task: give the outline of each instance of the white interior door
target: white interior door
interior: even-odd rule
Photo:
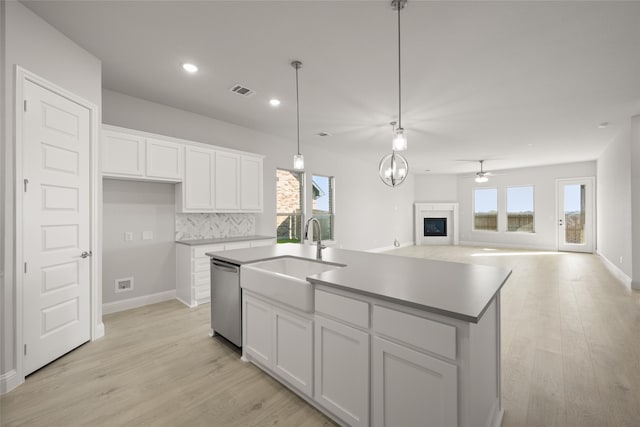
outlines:
[[[558,242],[558,250],[562,251],[583,252],[593,253],[594,249],[594,182],[593,178],[582,178],[578,179],[557,180]]]
[[[24,87],[24,97],[27,102],[23,123],[23,176],[25,180],[23,198],[23,258],[24,262],[23,297],[23,340],[25,345],[23,364],[24,375],[31,373],[90,339],[90,217],[90,111],[82,106],[27,80]]]

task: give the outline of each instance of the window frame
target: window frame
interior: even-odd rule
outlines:
[[[527,184],[525,185],[521,185],[505,186],[505,219],[506,227],[505,232],[509,233],[536,234],[536,210],[535,185],[531,184]],[[509,189],[513,188],[532,188],[532,214],[533,218],[532,223],[532,231],[514,230],[509,230]]]
[[[314,177],[328,178],[329,182],[329,201],[330,213],[326,214],[320,214],[318,215],[313,212],[313,191],[310,192],[311,196],[311,210],[312,216],[322,217],[329,216],[329,220],[331,225],[331,234],[328,240],[323,239],[323,242],[335,242],[335,232],[336,220],[335,222],[336,214],[335,195],[336,187],[335,183],[336,181],[334,175],[326,175],[318,173],[311,173],[311,185],[313,187]],[[317,241],[314,230],[312,237],[309,241],[313,242]]]
[[[279,216],[300,216],[300,227],[299,231],[300,235],[300,243],[304,243],[304,226],[306,219],[306,171],[298,171],[293,169],[277,167],[276,170],[276,239],[276,244],[289,243],[296,243],[294,242],[289,242],[279,241],[278,236],[278,231],[277,220]],[[283,171],[295,174],[300,174],[300,213],[296,214],[288,212],[278,212],[278,171]]]
[[[471,222],[473,232],[481,232],[496,233],[500,231],[500,226],[501,222],[500,217],[500,204],[499,187],[472,187],[472,209]],[[476,228],[476,190],[495,190],[496,196],[496,226],[495,230],[489,229],[480,229]]]

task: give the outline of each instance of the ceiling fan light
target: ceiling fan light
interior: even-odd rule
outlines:
[[[488,181],[488,177],[487,177],[483,175],[479,175],[475,178],[475,182],[480,183],[484,183]]]
[[[395,136],[392,142],[392,147],[393,151],[403,151],[407,150],[407,145],[408,145],[406,136],[404,133],[404,129],[402,128],[397,128],[395,132]]]

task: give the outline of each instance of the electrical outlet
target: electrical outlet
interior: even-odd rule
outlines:
[[[133,241],[133,232],[125,232],[124,235],[124,240],[127,241]]]
[[[115,292],[117,293],[122,292],[129,291],[133,290],[134,286],[134,281],[133,277],[127,277],[129,278],[124,278],[116,279],[115,282]]]
[[[153,231],[143,231],[142,234],[142,240],[152,240],[153,238]]]
[[[620,256],[619,261],[620,264],[623,264],[623,256]]]

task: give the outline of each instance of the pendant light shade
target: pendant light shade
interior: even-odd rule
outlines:
[[[296,106],[297,142],[297,154],[293,158],[293,170],[300,171],[304,170],[304,158],[300,151],[300,129],[299,106],[299,90],[298,71],[302,66],[302,62],[296,60],[291,62],[291,66],[295,69],[296,75]]]
[[[409,172],[409,168],[407,160],[401,155],[393,151],[392,153],[382,158],[379,165],[379,174],[383,182],[390,187],[396,187],[404,182]]]

